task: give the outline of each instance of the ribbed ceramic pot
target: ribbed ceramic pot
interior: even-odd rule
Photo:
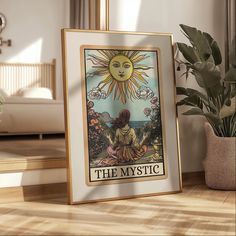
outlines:
[[[235,176],[236,168],[236,137],[220,137],[216,136],[212,128],[209,123],[206,123],[205,126],[207,146],[206,158],[204,162],[205,176],[205,180],[208,187],[215,189],[226,190],[236,190],[236,174]]]

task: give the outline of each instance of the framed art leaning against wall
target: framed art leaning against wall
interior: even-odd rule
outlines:
[[[178,132],[175,99],[175,85],[172,44],[172,34],[160,34],[102,31],[88,31],[64,29],[62,33],[62,37],[64,72],[64,89],[67,151],[68,168],[69,200],[71,204],[114,199],[118,199],[159,194],[181,192],[180,166],[178,140]]]

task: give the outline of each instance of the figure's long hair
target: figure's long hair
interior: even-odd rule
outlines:
[[[122,110],[119,114],[119,115],[112,123],[113,127],[116,128],[122,128],[129,123],[130,119],[130,111],[126,109]]]

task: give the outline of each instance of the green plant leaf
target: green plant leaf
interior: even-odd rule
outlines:
[[[179,61],[186,66],[184,75],[192,74],[195,78],[197,83],[204,91],[204,93],[191,88],[177,87],[177,94],[185,97],[177,103],[178,106],[185,105],[192,108],[182,114],[186,115],[198,115],[205,116],[206,118],[213,128],[216,134],[223,137],[236,136],[236,67],[236,36],[234,39],[231,46],[230,59],[230,69],[226,74],[224,79],[222,82],[222,76],[218,65],[222,64],[222,56],[219,47],[217,43],[210,34],[201,31],[193,27],[187,26],[182,24],[180,26],[184,34],[190,42],[191,46],[182,43],[178,43],[179,50],[187,61],[185,62]]]
[[[188,96],[187,89],[183,87],[176,87],[176,91],[177,95],[183,95]]]
[[[236,81],[236,68],[232,67],[231,67],[228,72],[227,72],[225,76],[224,81],[230,83],[235,83]]]
[[[217,66],[216,66],[212,63],[208,62],[204,62],[200,63],[198,62],[194,64],[194,68],[192,72],[193,76],[194,75],[199,86],[205,89],[209,97],[214,97],[218,96],[221,92],[222,91],[221,76],[220,72]]]
[[[201,98],[202,103],[205,103],[203,104],[216,112],[218,112],[218,110],[214,103],[208,99],[208,97],[204,94],[194,89],[189,88],[185,89],[187,90],[187,93],[189,96],[193,95],[192,96],[194,95],[199,97],[200,100]]]
[[[229,97],[232,98],[236,96],[236,83],[232,84],[231,83],[231,88],[230,92],[231,92]]]
[[[210,123],[215,125],[216,127],[222,125],[222,121],[219,116],[216,115],[212,113],[204,113],[204,116],[208,119]]]
[[[236,67],[236,35],[235,35],[231,45],[230,58],[230,63],[235,69]]]
[[[189,106],[198,107],[201,109],[203,109],[203,105],[201,100],[198,96],[194,95],[192,96],[190,96],[185,98],[178,102],[177,101],[177,106],[185,105]]]
[[[200,30],[198,30],[195,28],[182,24],[180,24],[180,26],[184,32],[187,38],[188,38],[194,49],[196,49],[201,60],[203,61],[207,61],[212,54],[212,51],[207,39],[206,38]]]
[[[183,113],[183,115],[204,115],[203,111],[199,108],[195,107],[197,108],[193,108]]]
[[[206,95],[194,89],[188,88],[186,90],[188,95],[196,95],[200,97],[202,99],[208,101],[208,99]]]
[[[208,108],[209,108],[216,113],[220,112],[218,110],[218,109],[214,103],[208,99],[208,97],[204,94],[194,89],[188,88],[187,89],[183,87],[177,87],[177,94],[180,95],[184,95],[189,97],[193,97],[197,96],[198,98],[198,100],[202,101],[196,103],[198,107],[200,107],[202,110],[202,104],[203,104]],[[178,106],[185,105],[190,105],[189,103],[187,104],[187,101],[184,99],[177,103]]]
[[[216,115],[212,113],[208,112],[209,113],[205,113],[199,108],[193,108],[189,110],[188,111],[183,113],[183,115],[198,115],[205,116],[210,123],[215,125],[216,126],[220,126],[222,124],[222,120]]]
[[[221,76],[220,72],[216,66],[212,63],[208,62],[199,62],[194,64],[194,69],[196,73],[196,78],[198,83],[200,87],[205,88],[205,87],[209,88],[213,87],[218,84],[220,84]]]
[[[230,106],[228,106],[224,105],[221,109],[219,115],[222,118],[229,117],[227,116],[232,116],[236,111],[236,97],[232,98],[231,101]]]
[[[215,65],[220,65],[222,62],[222,58],[221,53],[219,47],[217,43],[211,36],[211,35],[205,32],[203,32],[203,34],[208,41],[209,44],[211,48],[213,58],[214,58]]]
[[[178,48],[183,55],[186,60],[192,64],[196,63],[197,61],[201,61],[199,57],[193,47],[187,45],[183,43],[177,43]]]

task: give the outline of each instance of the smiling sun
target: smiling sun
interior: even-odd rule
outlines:
[[[101,49],[95,51],[99,52],[95,54],[89,54],[88,60],[92,62],[93,66],[93,72],[88,75],[89,77],[98,76],[102,76],[105,78],[98,84],[98,88],[101,89],[107,88],[106,95],[109,96],[113,93],[113,99],[119,99],[124,105],[127,101],[127,99],[137,99],[137,91],[142,84],[146,84],[148,83],[146,79],[149,76],[143,71],[153,68],[149,66],[138,64],[143,61],[149,57],[143,51],[125,50],[109,50]]]

